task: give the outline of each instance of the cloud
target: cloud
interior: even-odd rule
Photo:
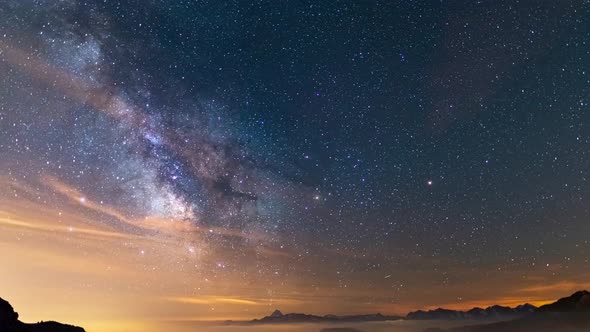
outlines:
[[[563,281],[558,283],[548,284],[546,283],[538,285],[530,286],[519,290],[526,293],[546,293],[544,294],[553,293],[560,293],[564,295],[568,292],[571,292],[579,290],[582,288],[590,289],[590,282],[585,281],[581,281],[576,282],[572,281]]]
[[[207,296],[203,297],[179,297],[165,298],[169,301],[182,303],[187,304],[204,304],[208,305],[221,303],[224,304],[249,305],[263,305],[265,304],[257,301],[239,298],[220,297]]]
[[[165,297],[164,299],[168,301],[186,304],[208,305],[221,304],[225,304],[245,306],[258,306],[281,305],[289,305],[302,304],[303,302],[299,300],[287,298],[251,298],[235,297],[213,296],[200,296],[198,297]]]
[[[19,221],[18,216],[7,214],[0,210],[0,224],[2,225],[22,228],[26,228],[34,230],[50,232],[72,233],[103,237],[116,238],[133,238],[123,233],[105,231],[94,229],[77,227],[55,224],[47,224],[36,222],[31,222],[20,220]]]
[[[127,239],[138,239],[157,236],[170,238],[173,243],[179,244],[179,240],[191,247],[194,242],[200,243],[199,247],[206,243],[208,247],[220,245],[219,239],[240,239],[249,241],[255,253],[265,256],[278,256],[285,257],[290,254],[264,245],[272,242],[272,238],[266,233],[252,229],[249,230],[229,227],[201,226],[184,219],[176,219],[153,215],[137,217],[130,216],[113,206],[93,200],[88,195],[56,177],[49,175],[44,175],[32,184],[0,176],[0,188],[4,197],[0,204],[0,225],[22,228],[45,232],[58,232],[65,235],[83,235],[97,237],[107,237]],[[105,223],[104,217],[116,220],[119,224]],[[57,201],[51,204],[44,204],[52,200]],[[52,193],[56,193],[60,195],[55,197]],[[61,197],[67,198],[64,203]],[[64,219],[68,222],[57,222]]]
[[[99,203],[94,202],[91,200],[83,193],[52,176],[46,175],[41,178],[42,182],[56,192],[61,194],[67,198],[72,202],[77,204],[87,209],[106,215],[110,216],[126,224],[133,225],[133,221],[122,213],[112,207]]]

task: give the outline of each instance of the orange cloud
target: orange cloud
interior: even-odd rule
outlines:
[[[579,290],[582,288],[590,288],[590,283],[586,282],[564,281],[552,284],[547,284],[539,285],[528,287],[521,289],[522,292],[535,293],[554,293],[558,292],[564,294],[562,295],[567,295],[567,292],[570,292]]]
[[[165,299],[170,301],[188,304],[207,304],[207,305],[220,303],[242,305],[258,305],[265,304],[252,300],[244,299],[240,298],[218,297],[213,297],[209,296],[207,297],[198,297],[200,298],[192,297],[174,297]]]

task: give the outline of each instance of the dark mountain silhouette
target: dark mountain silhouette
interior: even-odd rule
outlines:
[[[586,291],[579,291],[568,297],[562,298],[553,303],[539,307],[536,311],[522,318],[514,320],[481,325],[467,326],[445,330],[437,328],[430,328],[423,332],[498,332],[496,331],[508,332],[586,332],[590,331],[590,293]]]
[[[562,298],[555,302],[554,303],[545,305],[538,308],[538,312],[569,312],[590,311],[590,292],[583,290],[585,291],[579,291],[568,297]]]
[[[51,321],[47,322],[42,322],[31,324],[24,323],[18,320],[19,316],[14,310],[10,303],[1,298],[0,299],[0,331],[5,332],[85,332],[84,328],[59,323]]]
[[[402,317],[397,316],[386,316],[379,313],[375,314],[341,316],[333,315],[325,315],[323,316],[299,313],[293,313],[283,314],[280,310],[276,310],[270,315],[262,318],[244,322],[226,321],[226,324],[254,324],[277,323],[294,323],[317,322],[363,322],[378,321],[397,320]]]
[[[500,320],[515,319],[534,312],[537,308],[530,304],[524,304],[513,308],[496,305],[485,308],[485,309],[476,307],[466,311],[448,310],[450,309],[439,308],[434,310],[426,311],[421,310],[408,313],[405,319],[414,320],[445,320],[468,319],[487,319]]]
[[[485,308],[474,308],[467,311],[450,310],[441,308],[429,311],[417,311],[409,313],[405,319],[414,320],[459,320],[463,319],[476,320],[493,320],[498,322],[447,329],[429,328],[424,332],[555,332],[590,332],[590,293],[586,291],[579,291],[568,297],[563,298],[553,303],[537,308],[530,304],[524,304],[513,308],[496,305]],[[397,320],[403,318],[396,316],[387,316],[380,314],[339,316],[333,315],[326,315],[322,316],[299,313],[284,314],[279,310],[275,310],[271,315],[258,319],[239,322],[227,321],[226,324],[243,324],[248,325],[252,324],[281,323],[312,323],[367,322]],[[320,330],[323,332],[352,332],[357,330],[346,327],[331,327]]]
[[[279,310],[275,310],[270,316],[270,317],[277,318],[283,317],[283,315],[281,311]]]

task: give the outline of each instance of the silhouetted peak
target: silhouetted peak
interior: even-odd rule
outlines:
[[[532,312],[536,310],[538,308],[532,304],[526,303],[515,307],[516,312],[517,311],[522,312]]]
[[[270,316],[270,317],[277,318],[283,317],[283,313],[279,310],[278,309],[274,311]]]
[[[590,297],[590,292],[589,292],[585,290],[580,290],[582,291],[579,291],[570,296],[570,297],[575,299],[579,302],[584,301],[589,295]]]
[[[0,299],[0,322],[13,322],[18,320],[18,313],[14,311],[13,307],[11,306],[9,302],[1,298]]]
[[[542,306],[538,309],[539,311],[560,312],[583,311],[590,311],[590,292],[583,290],[575,293],[568,297],[562,298],[553,303]]]

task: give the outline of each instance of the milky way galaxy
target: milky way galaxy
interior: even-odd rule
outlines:
[[[0,296],[25,309],[24,320],[54,319],[83,325],[92,331],[156,331],[177,321],[253,318],[276,310],[316,313],[403,313],[412,309],[446,306],[463,308],[475,305],[541,303],[590,284],[588,182],[590,139],[588,100],[590,83],[589,4],[583,1],[531,4],[461,1],[448,3],[327,1],[323,2],[228,1],[147,1],[0,0],[0,267]],[[50,309],[36,298],[51,298]]]

